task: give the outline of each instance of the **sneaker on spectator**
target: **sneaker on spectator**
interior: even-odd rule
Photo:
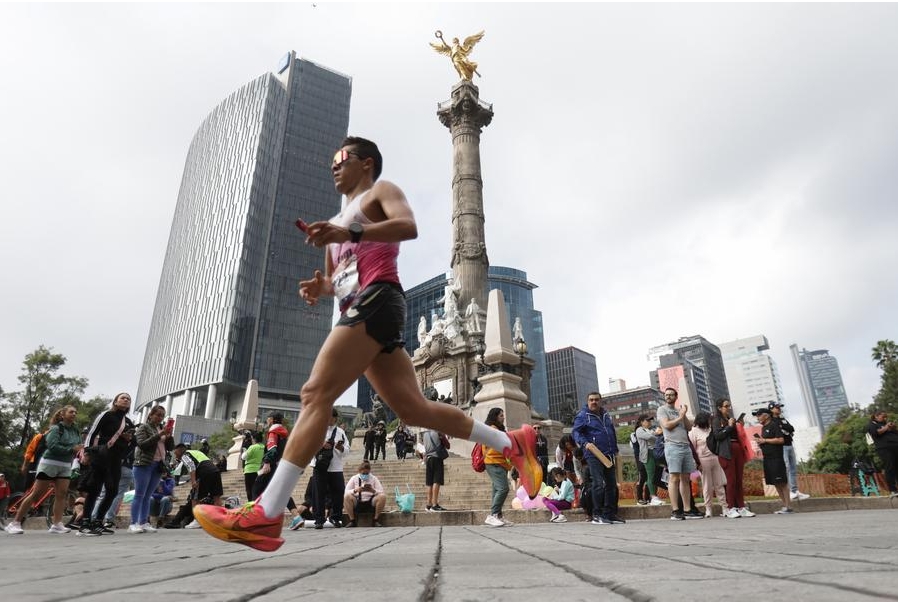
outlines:
[[[530,424],[524,424],[520,429],[512,430],[507,433],[513,445],[503,450],[505,457],[509,459],[519,474],[520,482],[528,496],[532,499],[538,494],[542,483],[543,474],[541,465],[535,455],[536,443],[536,433]]]
[[[506,526],[513,526],[515,523],[509,520],[504,517],[500,516],[499,519]]]
[[[641,500],[637,500],[637,504],[640,505],[647,505],[649,502],[645,500],[639,499]]]
[[[626,524],[626,520],[623,519],[616,515],[613,515],[607,519],[613,524]]]
[[[742,517],[754,517],[757,515],[748,509],[744,507],[738,509],[739,515]]]
[[[447,510],[438,504],[436,504],[431,507],[431,511],[438,512],[444,511]]]
[[[324,527],[322,523],[315,523],[314,525],[314,529],[319,530],[323,529],[323,527]]]
[[[130,524],[128,528],[128,532],[134,534],[140,533],[144,533],[145,531],[141,525],[134,524]]]
[[[373,519],[372,524],[373,527],[381,527],[383,526],[378,519]]]
[[[150,533],[155,533],[159,530],[157,528],[153,526],[148,522],[141,525],[140,526],[145,532]]]
[[[306,520],[301,516],[297,516],[292,518],[289,529],[295,531],[303,527]]]
[[[791,500],[796,501],[801,501],[810,498],[810,495],[799,491],[791,492],[790,496]]]
[[[82,536],[91,536],[91,537],[103,535],[104,530],[103,529],[102,523],[95,523],[83,525],[81,529],[75,535]]]
[[[664,503],[661,499],[656,496],[652,496],[651,501],[650,499],[649,505],[654,506],[659,506],[664,504]]]
[[[267,517],[262,508],[254,502],[249,502],[239,508],[229,509],[212,505],[199,505],[194,508],[195,521],[209,534],[224,541],[240,543],[261,551],[274,551],[284,543],[284,539],[280,537],[283,521],[281,514],[272,519]]]
[[[729,508],[729,509],[724,515],[725,518],[733,519],[736,518],[741,518],[741,515],[742,516],[737,508]]]
[[[8,523],[4,529],[7,533],[12,534],[23,534],[24,531],[20,522],[13,520]]]
[[[671,513],[670,521],[671,520],[686,520],[686,518],[685,513],[681,510],[676,510]]]
[[[780,515],[787,514],[793,514],[794,512],[795,511],[790,508],[786,508],[784,507],[779,510],[774,512],[774,514],[782,514]]]
[[[358,522],[354,519],[352,520],[350,520],[345,526],[345,527],[350,528],[354,528],[358,526],[357,523]]]
[[[890,496],[890,499],[897,497],[898,497],[898,491],[894,492],[891,492],[889,498]]]
[[[68,533],[72,530],[63,525],[61,521],[58,523],[52,524],[48,530],[49,533],[62,534]]]
[[[108,532],[113,533],[116,526],[115,522],[107,519],[103,523],[104,532]]]
[[[502,527],[506,525],[498,516],[494,515],[489,515],[485,520],[485,524],[492,527]]]
[[[202,528],[202,524],[195,518],[194,520],[187,524],[184,528],[187,529],[197,529]]]
[[[72,530],[80,530],[81,526],[81,522],[76,520],[74,518],[64,525],[64,526]]]
[[[598,517],[594,517],[591,522],[591,524],[598,525],[608,525],[613,524],[611,521],[603,517],[599,516]]]
[[[426,505],[425,507],[425,511],[428,512],[432,512],[433,510],[433,506],[430,505]]]
[[[332,516],[327,519],[327,520],[332,524],[334,528],[342,528],[343,524],[341,518]]]
[[[694,508],[684,513],[686,519],[704,519],[704,514],[695,508]]]

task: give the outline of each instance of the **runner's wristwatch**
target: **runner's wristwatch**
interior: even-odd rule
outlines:
[[[350,234],[350,239],[352,243],[358,243],[361,239],[364,233],[364,229],[362,225],[358,222],[353,222],[348,226],[348,230]]]

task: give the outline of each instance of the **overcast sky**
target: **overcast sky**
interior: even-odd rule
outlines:
[[[537,286],[533,301],[543,313],[547,350],[573,345],[595,354],[603,391],[609,378],[625,378],[629,386],[648,385],[647,348],[696,333],[718,343],[762,333],[768,337],[785,386],[787,414],[801,421],[801,402],[788,345],[828,350],[838,358],[850,402],[867,405],[880,385],[869,351],[879,338],[898,339],[898,243],[898,5],[872,5],[342,4],[318,3],[279,5],[34,5],[0,5],[0,266],[0,386],[16,391],[23,356],[43,343],[68,357],[65,373],[88,377],[90,395],[136,390],[159,278],[188,146],[203,118],[232,91],[274,67],[287,50],[353,77],[350,132],[376,140],[385,155],[384,177],[403,187],[418,217],[420,238],[404,244],[399,271],[407,288],[449,268],[452,140],[434,114],[458,78],[447,59],[428,48],[438,28],[449,39],[487,30],[471,57],[480,64],[480,98],[493,104],[496,117],[481,137],[487,245],[491,264],[522,268]]]

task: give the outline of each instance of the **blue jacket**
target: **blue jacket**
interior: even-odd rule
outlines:
[[[600,414],[591,413],[586,406],[580,410],[575,418],[571,434],[574,440],[584,453],[584,458],[592,455],[585,447],[586,443],[591,442],[609,457],[618,455],[618,447],[614,425],[610,414],[601,407]]]

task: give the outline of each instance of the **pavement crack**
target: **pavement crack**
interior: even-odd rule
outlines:
[[[418,602],[432,602],[436,599],[439,577],[441,569],[442,545],[443,527],[441,526],[439,530],[437,545],[433,565],[421,596]]]
[[[613,581],[601,579],[593,575],[578,570],[559,562],[554,561],[550,558],[540,556],[536,554],[510,545],[501,540],[486,535],[482,533],[477,533],[484,537],[508,549],[549,564],[566,572],[591,585],[605,589],[634,602],[651,602],[655,599],[650,595],[627,585]]]

